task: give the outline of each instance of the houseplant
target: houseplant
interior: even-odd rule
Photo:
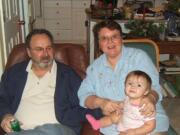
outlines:
[[[158,23],[158,24],[153,21],[145,20],[130,20],[125,24],[125,28],[126,28],[130,31],[127,36],[129,38],[142,38],[140,37],[147,38],[151,38],[153,40],[159,40],[160,36],[160,34],[164,32],[165,30],[165,25],[162,23]]]
[[[180,15],[180,0],[168,0],[165,6],[166,10],[178,15]]]

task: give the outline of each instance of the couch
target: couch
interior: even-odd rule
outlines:
[[[66,43],[60,44],[56,43],[55,46],[55,59],[60,62],[62,62],[70,66],[83,78],[85,77],[85,72],[88,65],[88,59],[87,54],[85,50],[82,46],[78,44],[74,44]],[[10,67],[15,64],[23,61],[29,58],[26,52],[26,50],[24,44],[22,44],[14,46],[8,58],[7,63],[5,67],[5,71],[6,70]],[[99,135],[101,134],[97,131],[92,130],[91,126],[87,123],[82,123],[83,125],[81,135]],[[0,130],[0,135],[3,135],[4,133],[1,128]]]

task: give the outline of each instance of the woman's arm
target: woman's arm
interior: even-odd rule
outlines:
[[[91,95],[90,97],[89,95],[85,101],[85,106],[88,108],[93,109],[98,108],[102,108],[102,106],[104,103],[105,101],[106,103],[106,100],[95,95]]]
[[[99,96],[91,95],[90,97],[89,95],[85,101],[85,105],[86,107],[91,109],[100,108],[102,111],[104,115],[109,115],[111,113],[116,111],[117,112],[121,113],[121,111],[123,108],[123,103],[118,101],[113,101],[108,99],[97,97]]]

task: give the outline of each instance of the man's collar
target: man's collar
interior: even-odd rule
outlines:
[[[55,61],[53,59],[53,64],[50,70],[49,71],[50,73],[56,71],[57,67],[57,65]],[[32,60],[30,60],[27,66],[26,71],[28,72],[32,72]]]

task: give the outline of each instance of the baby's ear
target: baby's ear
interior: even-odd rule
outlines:
[[[144,94],[144,96],[147,96],[149,94],[149,90],[146,90]]]

